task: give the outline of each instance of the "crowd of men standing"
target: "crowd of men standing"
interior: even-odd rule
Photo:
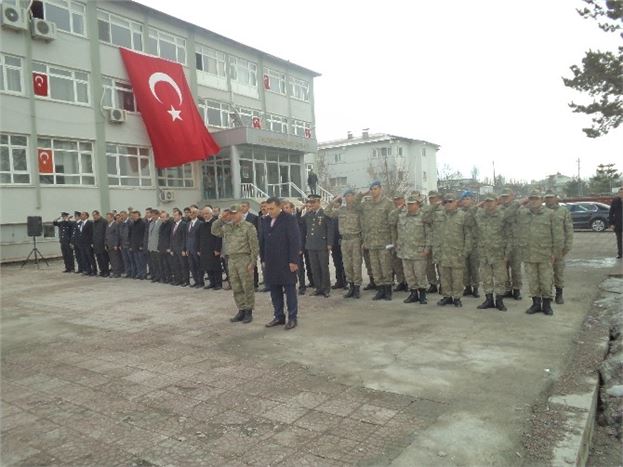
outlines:
[[[166,211],[148,208],[142,213],[133,209],[109,212],[104,218],[99,212],[75,212],[73,218],[66,211],[54,223],[59,229],[65,271],[93,276],[140,279],[186,287],[222,289],[224,276],[231,286],[238,311],[230,321],[250,323],[255,302],[254,293],[259,290],[259,268],[264,279],[264,291],[271,293],[275,317],[267,326],[285,325],[287,330],[297,326],[298,295],[305,294],[308,287],[314,288],[314,296],[329,297],[332,289],[347,288],[345,299],[361,298],[362,266],[366,267],[370,282],[363,290],[376,290],[372,300],[392,300],[393,292],[406,291],[405,303],[427,304],[427,294],[441,293],[438,305],[462,307],[461,296],[479,297],[482,283],[486,300],[477,308],[507,311],[503,298],[521,299],[523,262],[532,303],[527,313],[553,314],[551,302],[563,304],[564,260],[572,245],[573,229],[569,212],[559,204],[555,194],[534,192],[520,203],[508,189],[499,196],[487,195],[476,205],[473,194],[465,192],[459,196],[430,192],[426,199],[416,192],[387,198],[380,183],[376,180],[364,194],[349,189],[323,209],[320,195],[311,194],[302,208],[296,209],[293,203],[275,198],[263,202],[258,216],[249,211],[249,203],[243,202],[225,209],[191,206],[182,210],[174,208],[171,215]],[[329,265],[330,256],[335,266],[336,284],[331,284]]]

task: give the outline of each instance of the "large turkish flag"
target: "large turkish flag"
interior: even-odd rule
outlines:
[[[49,174],[54,172],[54,166],[53,151],[48,149],[38,149],[38,168],[40,174]]]
[[[145,55],[121,48],[121,55],[133,88],[134,94],[153,147],[155,162],[158,168],[176,167],[188,162],[205,159],[218,153],[220,148],[208,131],[199,113],[180,64],[154,57]]]

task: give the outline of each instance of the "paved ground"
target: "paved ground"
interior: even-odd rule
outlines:
[[[567,305],[555,307],[555,317],[524,315],[529,299],[509,303],[509,313],[475,310],[479,300],[467,298],[464,309],[402,304],[403,293],[392,302],[372,302],[369,295],[358,301],[345,301],[335,293],[331,298],[303,297],[298,328],[290,332],[262,327],[271,317],[268,294],[258,294],[256,320],[249,325],[227,323],[233,310],[231,292],[182,289],[139,281],[91,278],[59,273],[58,262],[49,269],[6,267],[2,269],[2,396],[2,465],[319,465],[369,464],[382,465],[504,465],[521,463],[524,455],[521,439],[532,405],[541,398],[568,362],[576,335],[602,278],[608,273],[621,272],[621,263],[612,259],[613,234],[578,233],[568,267]]]

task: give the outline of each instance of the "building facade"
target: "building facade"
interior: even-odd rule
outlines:
[[[437,153],[440,147],[434,143],[382,133],[372,134],[364,129],[361,136],[355,136],[349,131],[347,138],[319,143],[317,154],[311,154],[306,158],[307,169],[314,168],[319,177],[321,186],[333,193],[339,193],[347,188],[366,190],[371,180],[379,179],[390,191],[405,192],[417,190],[423,193],[437,189]]]
[[[226,204],[227,200],[272,195],[299,196],[305,177],[304,154],[316,152],[313,79],[319,75],[315,72],[132,1],[2,0],[0,48],[0,236],[3,261],[25,258],[33,243],[26,235],[26,216],[41,216],[46,223],[58,217],[61,211],[125,209],[129,206],[170,208],[205,202]],[[162,170],[155,167],[150,143],[119,53],[121,47],[181,63],[204,122],[222,148],[220,154],[208,160]],[[57,254],[53,229],[47,227],[39,245],[44,254]]]

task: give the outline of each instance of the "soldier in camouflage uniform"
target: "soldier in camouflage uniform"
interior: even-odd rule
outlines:
[[[248,323],[252,322],[252,313],[255,303],[254,290],[254,270],[259,252],[259,247],[257,233],[255,226],[249,222],[244,221],[239,205],[234,205],[224,211],[217,220],[213,222],[211,229],[212,234],[222,238],[227,245],[229,276],[235,302],[239,311],[230,321]]]
[[[512,190],[506,188],[500,196],[500,207],[507,219],[509,227],[509,233],[511,241],[511,252],[507,264],[507,276],[505,297],[513,298],[516,300],[521,300],[521,295],[520,290],[522,286],[521,256],[518,241],[517,222],[518,210],[521,206],[519,202],[515,200]]]
[[[466,226],[471,230],[472,244],[472,249],[467,254],[465,259],[464,278],[464,287],[463,296],[470,295],[478,299],[479,295],[479,285],[480,281],[479,270],[480,264],[478,238],[475,218],[478,208],[474,203],[474,197],[473,193],[466,191],[461,196],[461,209],[465,212]]]
[[[555,293],[555,304],[564,304],[563,292],[564,284],[565,257],[572,248],[574,231],[573,230],[573,223],[569,212],[567,208],[559,205],[558,196],[549,190],[545,195],[545,201],[546,207],[554,211],[556,220],[562,224],[564,239],[562,253],[561,257],[555,259],[553,266]]]
[[[393,203],[383,195],[380,181],[375,181],[371,184],[369,193],[359,193],[356,197],[356,203],[361,205],[361,215],[363,239],[363,246],[369,250],[371,267],[377,286],[377,293],[372,300],[392,300],[392,277],[391,256],[388,247],[391,241],[389,214],[394,208]],[[367,200],[363,199],[366,194],[371,194],[371,199]]]
[[[341,244],[345,273],[349,288],[348,292],[343,296],[346,298],[360,298],[360,288],[362,280],[362,259],[361,236],[361,206],[355,203],[355,192],[349,189],[344,194],[345,205],[341,206],[342,201],[341,197],[336,198],[328,207],[325,213],[329,218],[338,219],[338,227],[341,238]]]
[[[530,292],[533,304],[525,313],[532,314],[542,311],[545,315],[552,315],[554,311],[551,307],[553,278],[553,270],[552,265],[555,260],[562,257],[563,243],[563,228],[562,223],[557,221],[553,210],[545,208],[542,204],[543,199],[539,191],[532,191],[529,196],[527,206],[519,208],[517,224],[519,236],[518,241],[528,280]]]
[[[442,197],[435,191],[431,191],[428,196],[429,204],[423,211],[424,220],[428,225],[433,239],[437,238],[439,226],[443,219]],[[432,293],[439,291],[440,276],[439,263],[439,253],[433,244],[431,254],[427,256],[427,275],[430,286],[427,292]]]
[[[471,230],[466,224],[465,213],[458,208],[458,201],[454,195],[449,194],[444,197],[444,212],[443,219],[437,230],[437,238],[432,239],[434,243],[433,250],[438,249],[439,264],[441,268],[441,281],[443,298],[437,304],[441,306],[453,304],[457,307],[462,307],[461,299],[463,288],[463,276],[466,254],[472,249]]]
[[[484,208],[478,209],[475,219],[477,227],[480,253],[480,274],[487,300],[476,308],[481,309],[496,308],[501,311],[508,311],[503,301],[503,296],[505,292],[506,270],[506,264],[511,248],[508,232],[509,227],[501,210],[497,205],[495,196],[491,194],[485,196]],[[495,291],[495,302],[493,295]]]
[[[423,215],[421,209],[421,199],[416,196],[410,196],[407,200],[407,206],[400,210],[396,224],[397,232],[396,252],[403,263],[403,267],[410,293],[403,303],[414,303],[427,304],[426,291],[428,284],[426,273],[427,258],[430,254],[432,241],[429,226],[423,220]]]
[[[393,272],[396,278],[397,285],[393,291],[396,292],[409,290],[405,278],[402,261],[397,254],[395,247],[390,252],[391,255],[392,267]],[[390,213],[389,218],[390,222],[391,244],[396,245],[397,237],[397,222],[399,213],[405,206],[405,200],[404,195],[398,194],[393,197],[394,208]]]

